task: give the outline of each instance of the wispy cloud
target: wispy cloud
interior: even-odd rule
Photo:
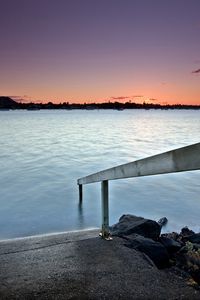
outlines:
[[[120,96],[110,97],[111,100],[117,100],[117,101],[129,99],[129,100],[134,99],[141,98],[145,97],[142,95],[134,95],[130,96]]]
[[[18,102],[19,102],[23,101],[23,97],[21,96],[11,95],[7,96],[14,100]]]
[[[149,100],[154,102],[159,101],[155,98],[149,98]]]
[[[120,96],[116,97],[111,97],[112,100],[122,100],[130,98],[129,96]]]
[[[23,102],[23,103],[27,102],[28,103],[32,101],[36,102],[33,98],[27,95],[19,96],[14,95],[10,95],[8,96],[17,102]]]
[[[21,97],[22,96],[17,96],[9,95],[8,97],[12,98],[16,98],[16,99]]]
[[[143,95],[133,95],[132,98],[139,98],[143,97]]]
[[[199,74],[200,73],[200,69],[199,69],[192,71],[192,74]]]

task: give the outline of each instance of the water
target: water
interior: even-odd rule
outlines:
[[[0,239],[95,227],[99,227],[101,222],[100,183],[91,184],[84,187],[84,196],[82,208],[78,203],[78,190],[76,182],[78,178],[100,170],[114,166],[190,144],[199,142],[200,122],[200,111],[191,111],[129,110],[120,111],[108,110],[81,111],[75,110],[71,111],[57,110],[41,111],[9,111],[0,112]],[[123,213],[131,213],[157,220],[165,215],[169,220],[166,230],[178,230],[183,226],[187,225],[196,230],[200,230],[200,204],[199,187],[200,171],[189,172],[113,181],[110,182],[110,223],[114,224]]]

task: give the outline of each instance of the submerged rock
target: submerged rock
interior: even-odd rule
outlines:
[[[141,218],[143,217],[139,217],[132,215],[128,214],[126,215],[122,215],[120,218],[118,223],[111,226],[110,231],[113,236],[127,236],[133,234],[138,234],[144,237],[151,238],[155,240],[159,238],[161,230],[161,228],[159,224],[155,221],[147,219]]]

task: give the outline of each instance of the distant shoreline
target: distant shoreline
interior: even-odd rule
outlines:
[[[61,104],[45,104],[23,103],[17,103],[17,105],[13,106],[1,106],[0,104],[0,111],[19,110],[35,111],[42,110],[69,110],[67,111],[74,110],[84,110],[88,111],[99,110],[117,110],[115,111],[132,110],[138,109],[145,110],[200,110],[200,105],[196,106],[192,105],[166,105],[166,106],[150,104],[139,104],[133,105],[135,104],[128,105],[120,103],[116,105],[115,103],[111,103],[95,104],[96,105],[89,104],[83,105],[85,104],[67,104],[69,105]]]
[[[78,109],[83,110],[108,109],[112,109],[122,111],[125,109],[143,109],[147,110],[152,109],[172,110],[177,109],[189,109],[196,110],[200,109],[200,105],[191,105],[175,104],[171,105],[167,104],[165,105],[150,103],[143,102],[142,104],[129,101],[124,103],[118,102],[117,101],[113,102],[95,103],[96,102],[90,103],[73,103],[65,102],[57,104],[51,102],[45,103],[33,103],[35,102],[23,103],[17,102],[9,97],[4,96],[0,96],[0,110],[19,109],[29,110],[52,109],[62,109],[67,110]]]

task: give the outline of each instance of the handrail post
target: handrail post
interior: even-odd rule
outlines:
[[[108,186],[108,180],[105,180],[101,182],[101,191],[102,209],[102,230],[101,234],[102,238],[107,239],[109,239],[109,206],[108,199],[109,201]]]
[[[82,203],[83,195],[83,188],[82,184],[79,184],[79,203],[81,204]]]

